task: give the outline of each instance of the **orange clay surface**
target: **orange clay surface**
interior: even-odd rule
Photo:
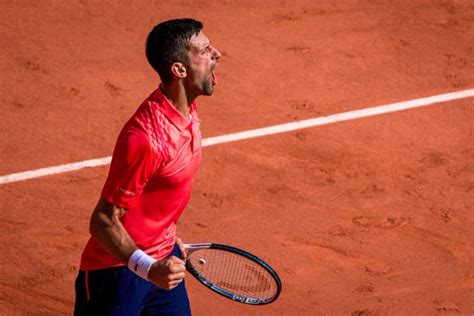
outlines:
[[[95,158],[110,156],[119,130],[138,105],[160,83],[144,57],[144,42],[149,30],[160,20],[188,16],[204,21],[206,34],[223,54],[215,96],[199,98],[203,137],[208,137],[454,91],[474,88],[474,5],[472,1],[368,1],[132,1],[74,1],[0,1],[0,175]],[[190,204],[178,224],[179,234],[186,242],[220,242],[249,250],[268,261],[280,274],[284,287],[280,299],[271,305],[256,307],[236,303],[214,294],[189,276],[187,280],[194,315],[474,315],[474,97],[416,109],[204,148],[204,156]],[[108,166],[0,185],[0,315],[44,314],[71,314],[74,301],[73,285],[78,269],[80,255],[88,237],[88,221],[108,172]]]

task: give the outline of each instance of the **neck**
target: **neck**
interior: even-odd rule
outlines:
[[[189,112],[190,107],[193,102],[195,98],[190,96],[186,91],[185,87],[179,82],[173,82],[168,84],[161,82],[160,88],[162,92],[168,99],[175,108],[182,114],[186,116]]]

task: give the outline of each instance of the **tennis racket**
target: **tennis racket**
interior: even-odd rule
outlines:
[[[212,243],[203,243],[199,244],[184,244],[187,255],[186,266],[188,272],[204,285],[219,294],[238,302],[254,305],[259,305],[271,303],[277,299],[281,291],[282,286],[278,274],[268,264],[258,257],[243,250],[230,246]]]

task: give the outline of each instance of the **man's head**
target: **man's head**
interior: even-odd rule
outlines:
[[[202,31],[203,26],[201,22],[191,19],[177,19],[163,22],[155,26],[148,36],[146,44],[146,55],[148,60],[151,65],[158,73],[162,81],[168,84],[177,79],[182,79],[186,88],[192,90],[193,94],[200,95],[198,94],[211,95],[213,92],[213,87],[216,83],[215,74],[214,70],[220,58],[220,54],[211,44],[209,40]]]

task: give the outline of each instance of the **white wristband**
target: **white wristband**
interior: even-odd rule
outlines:
[[[136,249],[129,259],[128,264],[128,268],[133,272],[142,278],[146,280],[148,280],[148,273],[153,263],[157,261],[157,260],[146,254],[146,253],[139,249]]]

